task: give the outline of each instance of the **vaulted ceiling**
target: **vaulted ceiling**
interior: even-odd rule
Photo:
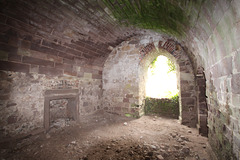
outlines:
[[[48,47],[50,45],[61,51],[69,51],[61,46],[66,46],[71,48],[71,54],[77,55],[80,58],[86,59],[97,58],[101,58],[105,59],[111,51],[111,49],[130,37],[134,36],[147,34],[151,32],[148,29],[158,33],[166,34],[170,36],[181,38],[185,36],[188,29],[194,25],[198,16],[203,0],[194,1],[190,0],[179,1],[175,0],[156,0],[152,1],[138,0],[90,0],[86,1],[80,0],[43,0],[39,1],[31,0],[2,0],[0,3],[0,17],[4,25],[1,24],[1,30],[6,31],[4,37],[15,34],[22,39],[31,37],[31,42]]]

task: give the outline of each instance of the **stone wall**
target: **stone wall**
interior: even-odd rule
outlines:
[[[103,106],[105,110],[116,113],[121,114],[130,113],[138,116],[138,111],[141,105],[138,100],[139,95],[138,78],[138,68],[139,56],[138,51],[135,47],[135,44],[124,42],[120,45],[114,49],[107,59],[104,65],[103,76]]]
[[[84,21],[83,17],[89,15],[89,12],[84,12],[80,18],[76,12],[73,12],[77,10],[81,12],[80,6],[76,7],[75,9],[71,8],[67,2],[40,1],[36,2],[28,1],[0,1],[0,7],[0,75],[0,103],[1,137],[12,137],[21,134],[26,134],[32,131],[43,128],[44,94],[46,90],[53,89],[79,89],[79,114],[88,114],[93,112],[101,107],[102,87],[102,69],[105,58],[110,52],[108,43],[112,42],[112,47],[114,45],[116,38],[111,38],[104,40],[93,32],[94,28],[90,21],[97,20],[96,16],[90,20]],[[78,28],[76,27],[80,21],[92,29],[87,29],[83,27]],[[95,43],[92,39],[101,40],[101,43]],[[87,3],[83,4],[78,3],[78,5],[91,5]],[[88,34],[85,38],[81,33]],[[109,37],[114,37],[114,33]]]
[[[180,99],[180,117],[182,124],[184,124],[192,127],[196,127],[197,121],[197,104],[195,80],[192,65],[188,57],[184,52],[184,51],[178,43],[165,37],[153,36],[133,38],[130,40],[124,42],[112,51],[104,65],[103,74],[103,106],[109,111],[121,114],[129,113],[138,115],[142,115],[144,112],[145,86],[147,75],[147,69],[151,62],[159,55],[166,55],[172,59],[177,64],[179,81]]]
[[[44,106],[44,94],[46,90],[57,89],[79,89],[79,114],[81,115],[88,114],[92,113],[98,109],[100,109],[101,104],[102,88],[101,90],[102,83],[101,79],[94,79],[86,74],[83,78],[75,77],[50,77],[43,74],[31,73],[26,73],[5,71],[1,71],[0,86],[0,91],[1,95],[0,104],[1,109],[0,113],[1,121],[1,138],[6,137],[11,137],[28,134],[28,133],[43,130]]]
[[[240,45],[239,41],[240,29],[239,23],[240,19],[240,0],[217,0],[215,1],[205,1],[199,14],[199,18],[193,29],[191,29],[187,38],[185,41],[188,48],[197,56],[194,58],[198,58],[199,66],[202,66],[205,70],[206,81],[207,85],[206,90],[207,95],[208,111],[209,140],[211,145],[217,154],[218,158],[223,160],[228,159],[234,159],[233,156],[240,160],[240,111],[239,113],[240,95],[239,85],[240,79]]]

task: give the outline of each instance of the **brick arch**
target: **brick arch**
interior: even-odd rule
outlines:
[[[177,68],[178,86],[179,90],[180,108],[180,114],[179,118],[182,124],[192,127],[196,127],[198,121],[198,117],[197,112],[198,114],[197,101],[197,95],[195,82],[195,78],[192,65],[187,55],[179,43],[171,39],[163,40],[154,43],[154,42],[148,44],[140,49],[139,54],[140,52],[139,78],[140,82],[139,83],[139,94],[140,100],[144,100],[145,96],[145,88],[147,72],[147,69],[149,65],[154,59],[160,55],[163,55],[169,58],[176,64]]]
[[[145,86],[145,82],[148,65],[159,55],[165,55],[178,65],[179,81],[180,98],[181,108],[180,117],[182,124],[193,127],[199,126],[207,128],[206,117],[207,119],[206,102],[206,98],[204,96],[204,86],[202,76],[198,76],[193,70],[193,65],[187,53],[179,43],[172,39],[168,39],[161,36],[156,36],[152,38],[149,36],[144,37],[134,37],[129,40],[123,42],[115,48],[113,50],[107,58],[104,64],[103,71],[103,96],[102,105],[103,109],[109,112],[113,112],[119,114],[124,114],[129,113],[136,117],[141,116],[144,112]],[[205,116],[198,116],[200,112]],[[202,106],[201,111],[198,106]],[[199,128],[200,132],[204,129]],[[201,97],[199,92],[201,88]]]

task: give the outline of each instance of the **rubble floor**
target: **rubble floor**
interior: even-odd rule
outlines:
[[[154,116],[144,116],[138,119],[126,117],[104,112],[99,112],[92,115],[81,117],[79,124],[75,123],[65,127],[53,128],[48,132],[33,136],[20,140],[7,143],[1,144],[0,148],[1,150],[0,159],[7,159],[19,160],[23,159],[40,160],[125,160],[179,160],[210,160],[209,149],[207,138],[199,135],[196,129],[190,128],[186,126],[180,125],[179,121],[175,119],[170,119]]]

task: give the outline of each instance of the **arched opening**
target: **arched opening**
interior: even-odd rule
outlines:
[[[171,98],[175,96],[178,96],[179,90],[177,86],[177,82],[176,67],[174,63],[168,58],[166,56],[160,55],[152,61],[153,62],[149,65],[148,69],[146,85],[146,96],[152,98],[159,98],[157,99],[166,98]]]
[[[145,114],[157,115],[158,116],[177,119],[179,116],[179,89],[177,83],[177,74],[176,65],[168,58],[165,56],[162,55],[158,56],[152,61],[148,67],[146,85],[145,83],[146,91],[146,96],[144,110]]]
[[[142,68],[140,72],[140,84],[139,88],[143,90],[145,104],[144,105],[144,114],[158,115],[164,117],[177,119],[181,116],[179,116],[181,108],[181,104],[179,102],[180,79],[179,74],[179,66],[177,62],[175,57],[165,50],[161,49],[157,49],[145,56],[142,62]],[[144,86],[145,88],[140,87]]]
[[[142,56],[139,68],[139,101],[143,103],[142,114],[146,113],[145,112],[144,108],[146,104],[146,91],[145,84],[146,86],[148,68],[154,59],[160,55],[166,56],[168,58],[176,65],[177,81],[178,86],[179,90],[179,119],[182,124],[191,127],[196,127],[198,122],[197,109],[196,89],[195,78],[192,63],[187,55],[183,49],[178,43],[173,40],[165,40],[163,41],[159,41],[157,46],[155,43],[150,43],[140,50],[140,53]]]

